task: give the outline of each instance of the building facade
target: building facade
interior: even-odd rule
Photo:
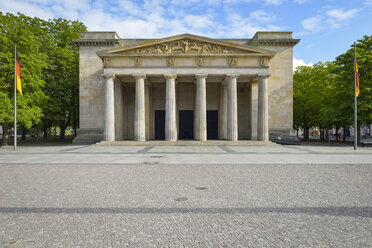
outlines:
[[[80,48],[80,127],[74,143],[92,143],[103,141],[136,140],[134,141],[159,140],[175,141],[179,139],[201,140],[243,140],[294,139],[293,124],[293,48],[300,40],[292,38],[292,32],[257,32],[252,39],[213,39],[189,34],[185,34],[159,39],[120,39],[116,32],[84,32],[75,42]]]

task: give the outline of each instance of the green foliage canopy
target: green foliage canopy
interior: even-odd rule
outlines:
[[[326,127],[352,125],[354,118],[354,50],[353,46],[347,52],[337,57],[335,61],[323,63],[319,62],[313,66],[302,66],[298,67],[294,74],[294,124],[295,128],[300,127],[305,129],[311,127],[319,126]],[[368,124],[372,123],[372,36],[364,36],[357,44],[357,57],[359,74],[360,90],[360,94],[358,98],[358,122],[361,124]]]

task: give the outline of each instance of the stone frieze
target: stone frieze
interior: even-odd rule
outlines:
[[[146,54],[160,54],[174,53],[197,54],[213,54],[228,53],[232,53],[232,50],[230,48],[215,44],[204,42],[197,41],[189,39],[184,39],[170,42],[165,42],[158,44],[140,48],[138,48],[130,52]]]

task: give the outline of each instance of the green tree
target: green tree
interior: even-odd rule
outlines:
[[[43,108],[44,112],[44,134],[48,126],[55,125],[60,125],[61,133],[61,139],[64,139],[65,130],[70,124],[72,120],[75,124],[78,118],[79,84],[79,60],[78,47],[72,43],[72,39],[79,39],[79,32],[87,30],[83,23],[76,21],[71,21],[63,19],[55,19],[49,21],[46,36],[44,43],[45,51],[48,56],[48,67],[44,72],[43,77],[46,82],[44,89],[45,94],[48,96],[48,101]]]
[[[359,74],[360,92],[358,99],[358,122],[362,124],[368,124],[372,123],[372,36],[364,36],[363,39],[357,41],[357,57]],[[345,122],[352,125],[354,118],[354,47],[352,44],[352,48],[345,53],[337,57],[335,62],[338,66],[337,71],[337,93],[341,101],[339,101],[339,108],[345,117]]]
[[[300,128],[304,128],[304,138],[308,138],[309,136],[308,132],[310,127],[319,126],[321,127],[329,125],[323,111],[321,111],[325,105],[328,105],[330,101],[329,94],[333,78],[329,71],[332,66],[331,62],[323,63],[319,62],[313,66],[304,66],[298,67],[294,74],[294,124],[296,129]]]
[[[10,14],[4,14],[0,12],[0,123],[3,127],[3,145],[8,145],[7,137],[8,129],[12,124],[14,120],[14,112],[13,108],[14,96],[14,45],[17,44],[17,48],[21,73],[23,96],[18,95],[17,100],[17,123],[28,128],[35,124],[39,123],[43,115],[41,107],[47,99],[42,90],[44,83],[42,79],[42,72],[46,65],[47,56],[39,50],[40,44],[40,38],[35,35],[27,20],[24,16],[17,16]]]
[[[345,53],[337,57],[334,62],[318,63],[313,66],[308,67],[304,66],[297,69],[294,74],[294,124],[295,128],[302,127],[305,131],[305,139],[309,136],[307,131],[309,127],[319,126],[321,129],[335,127],[337,129],[342,126],[345,128],[353,124],[354,116],[354,48],[353,47]],[[372,36],[364,36],[357,44],[357,53],[360,83],[360,94],[358,98],[358,124],[368,124],[372,123]]]

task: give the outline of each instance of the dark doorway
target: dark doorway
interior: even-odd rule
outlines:
[[[190,140],[190,139],[194,139],[194,121],[193,110],[179,110],[179,139]]]
[[[217,140],[218,138],[218,110],[207,110],[207,139],[210,140]]]
[[[158,140],[164,140],[165,138],[165,110],[155,110],[155,139]]]

